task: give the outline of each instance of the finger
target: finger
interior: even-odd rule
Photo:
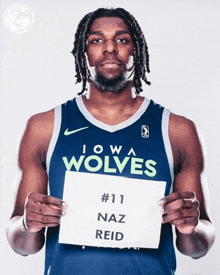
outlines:
[[[36,203],[33,201],[29,201],[26,206],[26,212],[29,213],[31,212],[42,215],[55,216],[60,217],[65,215],[66,214],[65,210],[59,208],[57,209],[51,207],[46,204],[42,204]]]
[[[195,229],[198,223],[198,219],[195,217],[190,217],[192,218],[187,218],[183,220],[176,220],[172,222],[173,226],[174,224],[178,230],[179,231],[184,234],[192,233]]]
[[[35,222],[33,221],[40,222],[45,228],[47,225],[48,224],[55,224],[59,225],[60,223],[61,217],[53,216],[40,215],[35,213],[32,213],[27,216],[26,214],[26,224],[29,224],[31,222]]]
[[[48,204],[49,207],[56,209],[60,209],[60,206],[59,206],[52,204]],[[64,209],[68,208],[68,207],[67,203],[63,202],[62,205],[63,206],[62,209]]]
[[[195,193],[191,191],[182,191],[178,192],[175,192],[161,199],[158,203],[160,206],[163,206],[171,202],[175,201],[179,199],[185,198],[186,199],[195,199]]]
[[[27,230],[33,233],[36,232],[40,231],[40,230],[46,226],[42,225],[42,223],[35,221],[30,221],[27,225],[26,223]],[[48,226],[46,227],[55,227],[59,225],[56,223],[51,223],[46,225]]]
[[[58,198],[50,196],[44,194],[36,193],[31,193],[28,195],[28,199],[32,200],[36,202],[44,204],[48,204],[48,205],[50,204],[60,208],[66,208],[67,204],[62,200]]]
[[[169,214],[175,211],[185,208],[191,208],[193,206],[194,202],[193,200],[189,199],[182,198],[184,199],[179,199],[175,201],[169,203],[162,207],[162,214]]]
[[[173,212],[170,214],[163,215],[163,219],[162,222],[165,223],[169,222],[173,224],[174,221],[176,220],[180,220],[184,221],[185,219],[192,218],[196,217],[197,220],[199,217],[200,212],[199,211],[196,207],[193,206],[191,209],[182,209],[178,211]]]

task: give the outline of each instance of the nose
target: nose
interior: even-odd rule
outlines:
[[[115,41],[108,39],[110,40],[106,40],[103,46],[103,54],[117,54],[118,52],[117,45]]]

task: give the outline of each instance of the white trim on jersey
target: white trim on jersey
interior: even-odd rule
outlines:
[[[88,111],[83,102],[82,97],[79,97],[75,99],[78,107],[81,112],[89,122],[98,127],[104,130],[112,133],[125,128],[131,125],[137,121],[144,113],[147,109],[149,105],[150,102],[151,101],[146,98],[145,98],[140,107],[135,114],[125,121],[116,125],[109,125],[102,122],[98,120]]]
[[[170,173],[172,181],[173,183],[174,173],[174,164],[172,150],[169,135],[169,124],[170,110],[168,109],[164,109],[162,119],[162,133],[165,149],[167,156],[170,169]]]
[[[61,124],[61,105],[60,105],[54,108],[54,124],[52,137],[48,148],[46,160],[47,173],[49,176],[49,171],[51,158],[57,141],[59,135]]]
[[[89,121],[94,125],[100,128],[113,133],[114,132],[127,127],[131,125],[139,119],[147,109],[149,105],[150,101],[146,97],[142,104],[136,113],[131,117],[127,120],[119,124],[111,126],[100,121],[94,118],[91,114],[86,108],[83,102],[82,97],[78,97],[76,100],[77,105],[84,116]],[[165,149],[167,156],[170,169],[171,178],[173,181],[174,175],[174,170],[173,157],[172,150],[169,137],[169,124],[170,110],[164,108],[162,119],[162,133]],[[46,160],[47,172],[49,176],[50,161],[59,135],[61,124],[62,115],[61,104],[54,109],[54,125],[52,137],[49,145]]]

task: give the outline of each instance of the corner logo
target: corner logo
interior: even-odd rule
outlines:
[[[90,127],[87,127],[89,126],[77,129],[70,131],[69,132],[69,128],[66,129],[64,133],[65,136],[67,136],[78,132],[86,129]]]
[[[146,125],[142,125],[141,128],[141,134],[142,138],[149,138],[149,127]]]
[[[31,27],[34,21],[34,15],[32,9],[28,6],[22,3],[17,3],[10,5],[5,11],[3,15],[3,22],[6,28],[10,31],[14,33],[23,33],[29,30]]]

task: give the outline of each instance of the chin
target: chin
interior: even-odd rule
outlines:
[[[128,83],[127,78],[126,80],[125,74],[126,73],[122,72],[117,76],[105,76],[98,72],[97,71],[94,83],[97,88],[101,91],[103,92],[108,91],[119,93],[125,89],[127,87]]]

